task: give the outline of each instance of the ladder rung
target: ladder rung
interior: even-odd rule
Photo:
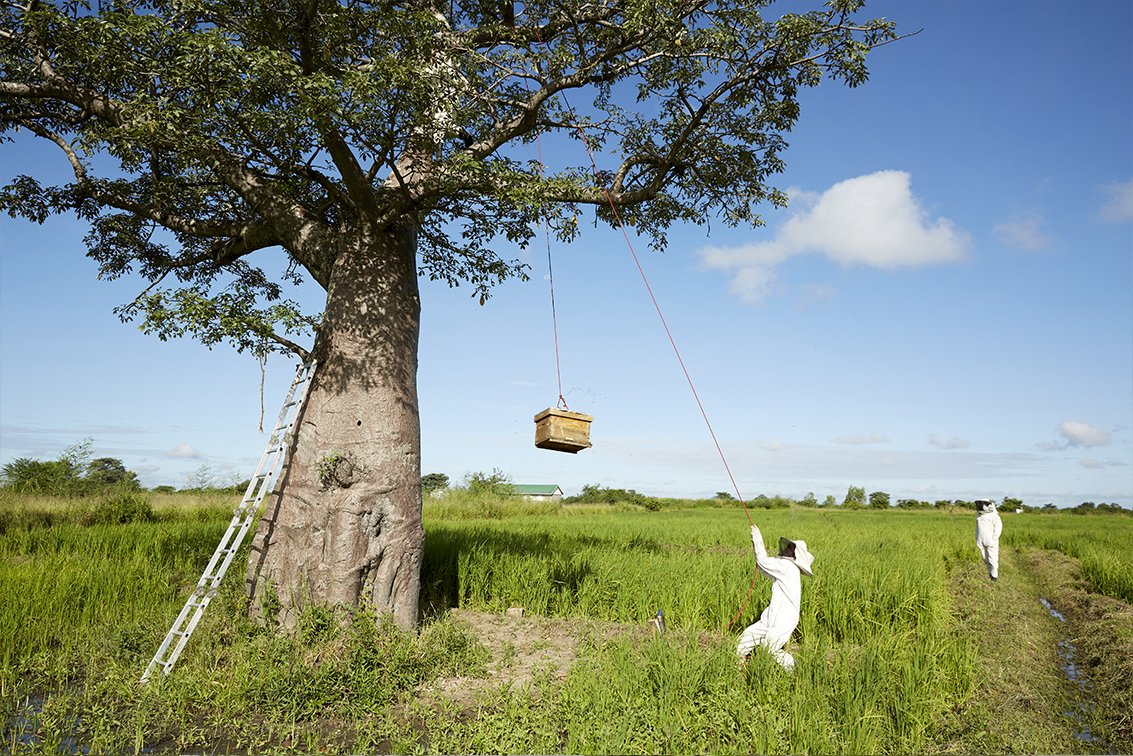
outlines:
[[[241,506],[233,512],[234,517],[240,516],[242,511],[245,522],[255,514],[255,507],[245,508],[254,501],[257,505],[267,491],[265,486],[258,485],[272,477],[277,470],[287,446],[293,438],[293,432],[299,413],[294,413],[285,421],[289,409],[304,402],[310,386],[316,363],[312,361],[299,366],[275,428],[269,440],[260,464],[264,465],[270,452],[272,456],[268,470],[254,473],[253,480],[258,482],[248,487],[253,491],[259,491],[257,496],[246,494]],[[215,565],[218,557],[234,554],[239,549],[247,528],[246,524],[241,525],[234,540],[230,542],[235,524],[234,520],[215,551],[213,557],[192,594],[186,602],[183,612],[188,609],[195,609],[197,614],[194,620],[188,624],[185,630],[178,629],[182,620],[179,616],[141,678],[142,682],[147,682],[155,665],[160,665],[167,675],[174,664],[177,654],[170,651],[170,640],[175,637],[183,639],[179,645],[183,646],[191,634],[207,603],[216,593],[217,587],[226,569],[223,564],[219,572],[210,574],[207,570]],[[173,657],[165,660],[159,657],[168,652]]]

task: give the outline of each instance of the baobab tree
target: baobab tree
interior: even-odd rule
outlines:
[[[137,275],[140,293],[117,312],[160,338],[186,336],[254,351],[287,350],[319,362],[284,476],[255,537],[248,576],[255,607],[271,606],[289,626],[306,605],[370,604],[407,629],[416,626],[422,555],[420,437],[416,381],[420,304],[418,277],[468,285],[482,305],[494,285],[526,273],[512,254],[545,222],[564,243],[578,237],[577,213],[588,210],[602,223],[625,222],[660,250],[673,223],[759,224],[758,204],[784,205],[787,197],[767,182],[783,169],[784,136],[799,119],[798,92],[828,79],[854,87],[866,80],[865,54],[897,37],[890,21],[856,21],[860,0],[833,0],[817,11],[780,14],[767,2],[733,0],[531,0],[523,5],[475,0],[68,0],[5,0],[0,16],[0,116],[7,141],[17,129],[51,143],[74,177],[64,186],[45,186],[34,176],[19,176],[0,193],[3,210],[41,223],[52,214],[73,213],[90,224],[86,250],[104,279]],[[327,292],[323,313],[302,313],[261,266],[259,252],[282,248],[287,256],[286,280],[313,280]],[[577,149],[546,166],[516,156],[540,135],[573,139]]]

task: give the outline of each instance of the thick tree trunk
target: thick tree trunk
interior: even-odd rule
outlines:
[[[382,613],[390,613],[398,626],[409,631],[417,625],[424,534],[421,523],[420,434],[416,381],[420,307],[415,262],[416,236],[408,226],[399,231],[352,235],[338,254],[314,354],[319,362],[280,481],[254,538],[248,569],[248,588],[254,617],[274,615],[289,628],[307,606],[371,606]]]

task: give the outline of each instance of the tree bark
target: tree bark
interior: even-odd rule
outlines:
[[[421,523],[420,434],[416,380],[420,309],[417,281],[415,228],[408,224],[393,230],[364,230],[344,237],[336,259],[314,352],[318,364],[278,485],[253,540],[247,575],[252,615],[290,628],[308,606],[369,606],[391,615],[400,628],[411,631],[417,623],[424,534]]]

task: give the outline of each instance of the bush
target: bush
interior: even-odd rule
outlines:
[[[98,524],[125,524],[139,522],[154,522],[156,518],[153,508],[148,499],[137,494],[129,493],[123,493],[98,502],[95,506],[93,514],[93,521]]]
[[[422,476],[422,495],[429,495],[434,491],[438,491],[447,488],[449,481],[448,476],[442,473],[430,473]]]
[[[890,506],[890,495],[886,492],[880,491],[876,491],[869,494],[869,508],[874,509],[888,509]]]
[[[750,501],[749,505],[754,508],[773,509],[784,509],[789,508],[795,503],[793,499],[777,495],[770,497],[764,494],[760,494]]]
[[[56,460],[47,461],[24,458],[17,458],[0,467],[0,483],[13,493],[61,496],[86,496],[103,492],[110,489],[121,491],[140,491],[141,487],[136,474],[126,469],[120,459],[108,457],[91,460],[93,441],[89,438],[67,448]]]
[[[0,474],[6,486],[16,493],[45,494],[62,494],[67,492],[78,478],[78,471],[68,460],[62,459],[50,461],[36,460],[28,458],[18,458],[0,467]]]
[[[933,507],[933,505],[927,501],[923,502],[915,499],[899,499],[896,506],[899,508],[908,510],[923,509],[929,509]]]
[[[490,475],[480,472],[472,473],[466,476],[464,486],[468,493],[475,495],[485,494],[504,497],[514,495],[516,490],[509,477],[499,469],[495,468]]]
[[[630,503],[649,508],[646,497],[632,489],[622,489],[604,488],[599,485],[588,485],[583,486],[581,493],[576,496],[564,498],[565,503],[608,504]]]

